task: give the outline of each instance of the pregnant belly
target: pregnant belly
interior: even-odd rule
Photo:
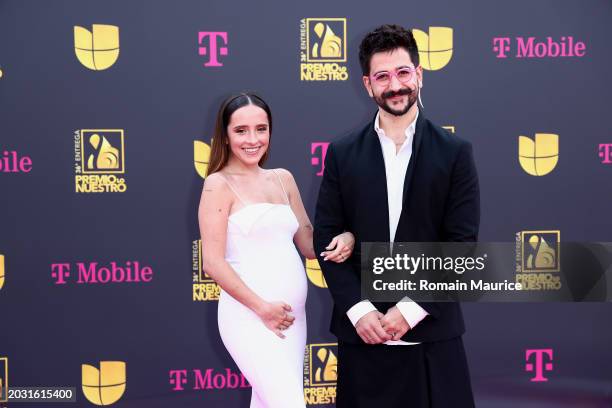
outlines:
[[[296,252],[295,256],[278,257],[270,258],[264,261],[263,260],[239,262],[232,265],[241,278],[247,286],[264,299],[268,301],[284,301],[290,304],[294,308],[303,308],[306,302],[307,290],[307,280],[304,267],[301,259]]]

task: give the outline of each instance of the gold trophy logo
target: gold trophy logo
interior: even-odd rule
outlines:
[[[315,382],[329,382],[337,380],[337,358],[333,352],[329,349],[325,348],[320,348],[317,352],[317,358],[321,363],[323,367],[317,367],[315,374]]]
[[[549,231],[521,231],[522,253],[522,272],[558,272],[560,268],[559,258],[560,254],[560,231],[556,230]]]
[[[323,386],[335,386],[337,379],[338,362],[337,357],[337,343],[326,343],[322,344],[313,344],[309,345],[310,377],[310,386],[314,387]]]
[[[306,62],[314,63],[329,62],[346,62],[347,58],[346,31],[346,18],[306,18],[306,45],[307,55]]]
[[[312,56],[315,58],[338,58],[342,57],[342,39],[334,33],[329,25],[320,22],[315,25],[314,30],[316,34],[322,41],[315,43],[312,49]]]
[[[97,152],[97,158],[94,154],[90,154],[87,163],[87,169],[92,170],[92,169],[107,170],[115,170],[119,168],[120,162],[119,149],[112,146],[106,138],[95,133],[89,139],[89,143]]]
[[[125,162],[124,129],[83,129],[81,132],[81,148],[82,154],[80,158],[83,174],[125,174]]]

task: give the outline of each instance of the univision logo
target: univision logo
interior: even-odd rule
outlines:
[[[94,366],[86,364],[82,364],[82,389],[85,396],[92,404],[103,406],[110,405],[118,401],[124,394],[126,387],[126,363],[121,361],[101,361],[99,369]]]
[[[198,140],[194,140],[194,164],[196,171],[201,178],[205,178],[208,169],[211,153],[211,147],[207,143]]]
[[[323,274],[317,259],[306,259],[305,265],[305,269],[308,277],[311,282],[316,286],[322,288],[328,288]]]
[[[5,277],[5,256],[1,254],[0,255],[0,288],[1,290],[4,285]]]
[[[97,24],[93,24],[92,31],[80,26],[74,26],[74,45],[76,56],[83,66],[95,71],[105,70],[112,66],[117,60],[119,55],[119,27],[111,25]]]
[[[417,43],[419,54],[419,64],[426,70],[439,70],[445,67],[451,60],[453,53],[453,29],[448,27],[429,27],[429,33],[413,28],[412,33]]]
[[[559,156],[559,137],[557,134],[541,133],[536,133],[534,139],[524,136],[519,136],[518,145],[518,152],[519,162],[524,171],[533,176],[543,176],[551,172],[556,166]]]

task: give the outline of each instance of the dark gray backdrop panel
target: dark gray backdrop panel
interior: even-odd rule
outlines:
[[[197,209],[202,181],[193,168],[193,140],[209,141],[218,104],[228,93],[244,89],[258,90],[272,107],[275,123],[269,167],[285,167],[294,174],[312,218],[320,179],[310,161],[310,143],[332,140],[370,118],[375,108],[362,88],[356,48],[366,32],[387,21],[426,31],[430,25],[454,28],[454,55],[445,69],[425,72],[424,114],[440,125],[451,125],[474,145],[482,192],[481,240],[512,241],[517,231],[534,229],[559,229],[563,240],[610,241],[610,171],[597,156],[598,143],[612,143],[609,120],[611,8],[609,1],[519,1],[503,3],[482,1],[380,2],[251,2],[191,1],[171,2],[69,1],[45,2],[0,0],[0,148],[33,158],[33,170],[26,174],[0,173],[0,254],[6,255],[7,279],[0,293],[0,356],[9,356],[11,385],[76,385],[78,406],[91,406],[80,393],[82,363],[96,364],[105,358],[128,362],[128,390],[116,406],[248,406],[248,391],[221,390],[173,392],[169,380],[169,369],[236,369],[219,340],[216,324],[216,303],[191,301],[191,242],[198,238]],[[610,304],[469,304],[464,307],[468,330],[465,339],[478,406],[505,407],[529,400],[536,406],[564,406],[579,399],[581,406],[603,406],[612,380]],[[85,128],[125,128],[128,192],[121,194],[74,194],[73,131]],[[349,81],[311,83],[299,81],[299,20],[308,17],[347,17]],[[54,262],[122,262],[135,259],[154,268],[154,281],[144,285],[53,285],[50,266]],[[571,37],[587,43],[585,58],[529,59],[497,59],[491,49],[494,36]],[[112,24],[120,27],[120,58],[109,70],[90,72],[76,60],[73,45],[73,25]],[[528,176],[517,161],[517,137],[538,132],[560,134],[560,159],[554,171],[545,177]],[[334,342],[328,328],[331,300],[326,290],[309,285],[309,343]],[[228,53],[221,68],[205,68],[196,43],[198,31],[228,31]],[[548,383],[530,383],[531,374],[525,372],[525,350],[529,348],[554,348],[554,370]]]

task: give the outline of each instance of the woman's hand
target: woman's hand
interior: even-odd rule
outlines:
[[[330,260],[339,263],[343,262],[350,257],[353,251],[355,243],[355,238],[353,234],[349,232],[345,232],[341,234],[334,237],[330,243],[326,248],[327,250],[321,253],[321,256],[326,260]]]
[[[296,318],[288,313],[292,310],[290,305],[284,302],[281,301],[277,302],[264,302],[260,308],[256,312],[267,328],[274,332],[278,336],[284,340],[285,337],[282,331],[288,329],[293,323]]]

